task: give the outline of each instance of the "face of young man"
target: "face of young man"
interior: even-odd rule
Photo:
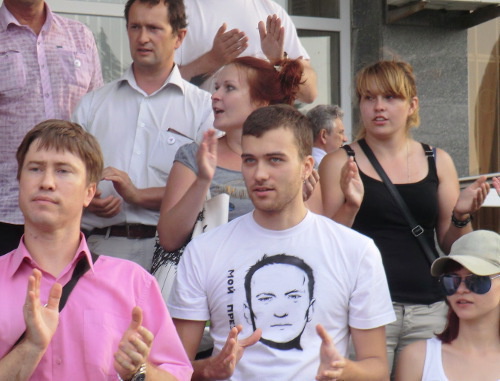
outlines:
[[[20,175],[19,186],[19,204],[25,218],[25,224],[27,228],[32,227],[46,231],[51,231],[80,224],[83,207],[88,206],[94,195],[96,188],[96,184],[87,184],[86,168],[83,162],[78,156],[66,151],[57,151],[53,149],[46,150],[44,149],[38,150],[38,142],[34,141],[27,152]]]
[[[259,138],[245,134],[242,139],[242,172],[249,195],[255,207],[255,217],[281,216],[293,219],[302,218],[305,208],[302,197],[302,188],[303,182],[311,173],[313,160],[311,155],[304,159],[300,159],[297,145],[292,130],[280,127],[265,133]]]
[[[181,44],[186,32],[184,28],[175,34],[169,22],[167,5],[162,2],[154,6],[137,1],[132,4],[129,11],[127,29],[131,54],[134,62],[134,70],[139,70],[143,72],[153,73],[164,70],[170,70],[174,62],[174,55],[175,51]]]

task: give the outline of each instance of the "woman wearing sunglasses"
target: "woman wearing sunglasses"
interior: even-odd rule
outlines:
[[[414,380],[431,381],[454,381],[467,380],[496,381],[500,380],[500,235],[491,231],[479,230],[464,235],[453,244],[449,256],[436,259],[431,268],[432,276],[439,276],[440,286],[446,297],[449,308],[446,327],[443,332],[428,340],[416,342],[407,346],[400,355],[396,372],[396,381],[410,381]]]

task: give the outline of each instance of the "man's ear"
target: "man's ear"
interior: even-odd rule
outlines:
[[[90,183],[87,187],[83,206],[86,207],[89,205],[93,198],[97,190],[97,184],[95,183]]]
[[[325,129],[321,129],[320,131],[320,135],[319,135],[321,143],[324,145],[326,144],[327,140],[327,136],[329,135],[327,130]]]
[[[312,173],[314,166],[314,158],[310,155],[309,155],[305,157],[303,163],[303,180],[305,180],[309,178],[309,177]]]
[[[184,29],[179,29],[176,34],[176,42],[174,46],[174,49],[178,49],[181,45],[187,33],[187,29],[183,28]]]
[[[310,303],[307,312],[307,322],[310,322],[312,320],[312,316],[314,312],[314,307],[315,299],[313,298]]]

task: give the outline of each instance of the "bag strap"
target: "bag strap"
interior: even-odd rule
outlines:
[[[387,175],[370,148],[364,139],[358,141],[358,143],[371,163],[374,168],[382,179],[388,190],[393,197],[400,208],[411,230],[412,235],[416,238],[421,247],[422,250],[426,257],[426,258],[430,265],[436,258],[431,248],[423,235],[424,230],[422,226],[417,223],[399,192]]]
[[[74,270],[71,278],[62,289],[62,293],[61,298],[59,304],[59,312],[61,312],[65,305],[73,289],[76,285],[79,279],[88,271],[90,267],[88,262],[85,256],[80,258]],[[19,344],[26,334],[25,330],[16,342],[13,347]],[[95,263],[100,255],[95,254],[91,252],[92,262]]]

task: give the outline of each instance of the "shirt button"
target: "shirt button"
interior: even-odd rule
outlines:
[[[135,151],[136,155],[141,155],[141,151],[139,150],[137,150]]]
[[[145,123],[140,123],[140,127],[143,128],[145,127]]]
[[[77,59],[74,61],[74,66],[77,67],[81,67],[81,61]]]
[[[49,98],[50,94],[49,96],[49,93],[46,93],[45,96],[47,98]]]
[[[174,137],[170,137],[167,139],[167,143],[170,145],[174,144],[176,140]]]
[[[61,358],[57,358],[56,360],[56,364],[59,365],[63,364],[62,363],[62,359]]]

